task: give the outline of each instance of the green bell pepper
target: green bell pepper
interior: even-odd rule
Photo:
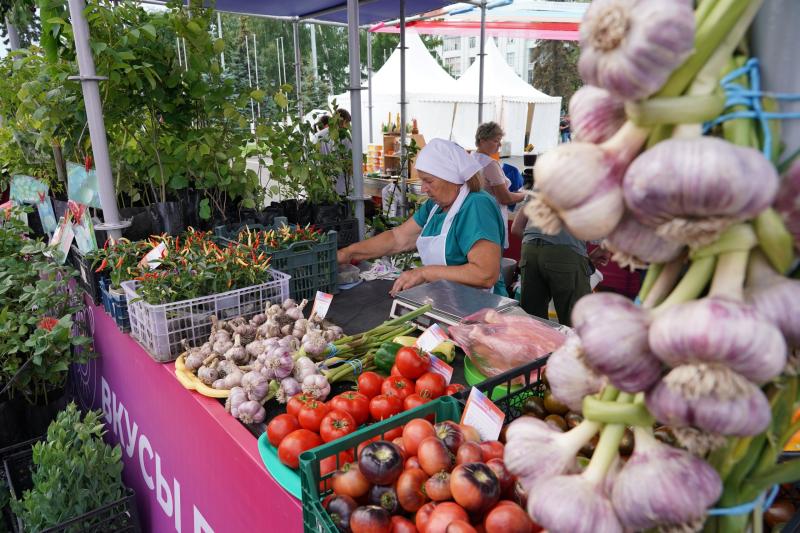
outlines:
[[[379,372],[389,375],[394,364],[398,350],[403,347],[403,345],[395,342],[387,341],[382,343],[375,354],[374,358],[374,362]]]

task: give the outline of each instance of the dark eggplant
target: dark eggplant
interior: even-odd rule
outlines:
[[[400,448],[396,445],[390,442],[384,441],[376,441],[364,447],[359,457],[358,463],[360,471],[369,482],[376,485],[390,485],[395,482],[403,470],[404,464],[403,456]]]

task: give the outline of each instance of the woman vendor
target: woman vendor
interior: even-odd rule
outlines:
[[[497,294],[506,295],[504,283],[500,275],[501,247],[504,241],[506,228],[494,199],[481,189],[478,163],[456,144],[442,139],[432,139],[418,154],[415,165],[422,182],[422,192],[430,197],[413,215],[400,226],[369,239],[346,247],[338,252],[339,264],[370,259],[417,249],[424,266],[403,273],[396,281],[390,292],[394,295],[403,290],[428,282],[448,280],[481,289],[492,290]]]
[[[505,175],[498,161],[493,158],[499,151],[504,133],[500,125],[494,122],[490,122],[479,125],[475,138],[476,150],[472,155],[481,167],[481,175],[484,189],[493,196],[500,210],[505,226],[508,227],[508,206],[521,202],[525,199],[525,194],[517,192],[510,192],[509,187],[512,183]],[[504,248],[508,248],[508,234],[504,242]]]

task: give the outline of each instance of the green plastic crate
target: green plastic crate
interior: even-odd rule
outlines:
[[[450,396],[444,396],[416,408],[399,414],[381,422],[368,426],[342,438],[303,453],[300,457],[300,472],[302,491],[304,532],[339,533],[322,504],[322,500],[332,491],[319,492],[320,483],[332,477],[332,473],[320,476],[320,464],[322,460],[351,449],[355,458],[358,445],[376,436],[382,435],[414,419],[423,418],[433,413],[437,423],[445,420],[460,421],[461,406],[457,400]],[[337,470],[340,465],[337,457]]]

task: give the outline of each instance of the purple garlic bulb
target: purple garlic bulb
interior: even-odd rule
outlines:
[[[622,533],[623,529],[610,500],[604,492],[601,484],[596,484],[586,479],[581,475],[562,475],[551,478],[546,483],[534,488],[528,499],[528,511],[535,521],[547,530],[554,533]]]
[[[635,445],[633,453],[615,480],[611,495],[614,508],[623,526],[628,530],[643,530],[703,524],[707,510],[721,497],[722,483],[716,471],[704,461],[688,452],[659,442],[651,434],[649,429],[634,427]]]
[[[660,378],[662,371],[662,364],[650,351],[647,335],[650,321],[648,312],[623,296],[612,293],[594,293],[581,298],[574,307],[572,314],[572,324],[582,340],[585,362],[597,372],[606,376],[613,385],[623,391],[633,393],[645,391]]]
[[[569,114],[573,141],[593,143],[601,143],[612,137],[622,126],[626,120],[624,101],[603,89],[589,85],[585,85],[576,91],[571,98],[569,104]]]
[[[594,0],[588,8],[580,25],[580,43],[581,53],[578,66],[581,76],[586,83],[603,88],[626,100],[644,99],[659,90],[671,74],[690,54],[694,47],[695,20],[691,2],[671,0]]]
[[[790,349],[795,350],[800,347],[800,291],[800,281],[787,278],[776,273],[762,257],[757,255],[752,258],[748,268],[748,284],[744,292],[746,301],[768,321],[779,329]]]
[[[612,260],[618,263],[620,267],[633,269],[646,267],[649,263],[664,263],[674,260],[680,255],[684,248],[682,244],[669,241],[658,235],[654,229],[642,224],[627,212],[620,222],[604,241],[603,246],[613,253]]]
[[[582,357],[583,352],[580,339],[577,335],[570,335],[562,346],[552,353],[547,362],[547,377],[551,392],[555,398],[566,405],[573,411],[582,413],[582,403],[585,396],[594,394],[600,391],[607,381],[600,375],[587,366]]]
[[[795,248],[800,251],[800,159],[794,161],[787,173],[782,178],[780,189],[776,197],[774,206],[776,211],[780,214],[788,230],[793,237]]]
[[[646,394],[646,405],[650,412],[663,424],[678,428],[693,427],[712,434],[731,436],[747,436],[759,434],[768,427],[772,414],[768,400],[760,388],[725,366],[701,363],[680,366],[674,369]]]
[[[778,328],[763,318],[755,308],[743,303],[715,297],[709,297],[676,305],[667,309],[655,318],[650,328],[649,342],[654,354],[666,364],[672,367],[697,362],[719,363],[727,366],[749,380],[759,384],[766,382],[780,374],[786,365],[787,357],[786,343]]]

